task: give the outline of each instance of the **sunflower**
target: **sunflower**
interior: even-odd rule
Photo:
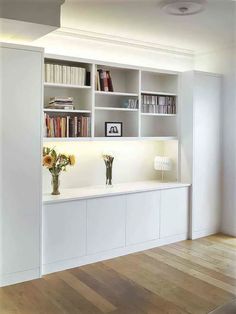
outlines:
[[[69,157],[69,162],[71,166],[75,165],[76,160],[74,155],[69,155],[68,159]]]
[[[50,155],[45,155],[43,158],[43,166],[47,167],[49,169],[53,167],[54,162],[54,158]]]

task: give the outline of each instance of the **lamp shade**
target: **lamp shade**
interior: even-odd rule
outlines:
[[[154,160],[154,168],[155,170],[166,171],[171,171],[172,169],[172,162],[171,158],[167,157],[160,156],[156,156]]]

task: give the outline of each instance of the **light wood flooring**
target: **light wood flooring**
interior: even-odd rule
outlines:
[[[192,241],[185,241],[106,261],[49,275],[37,280],[3,288],[0,289],[0,314],[75,314],[79,313],[88,314],[110,313],[115,314],[167,314],[202,314],[207,313],[224,304],[236,299],[236,239],[222,235],[216,235]]]

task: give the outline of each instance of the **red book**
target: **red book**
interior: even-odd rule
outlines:
[[[107,72],[105,71],[103,71],[103,75],[104,87],[104,91],[107,92],[109,91],[108,83]]]
[[[106,71],[108,83],[108,88],[110,92],[113,92],[114,91],[113,86],[112,79],[110,73],[110,71]]]

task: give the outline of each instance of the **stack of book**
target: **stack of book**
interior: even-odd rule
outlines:
[[[114,91],[113,86],[113,84],[111,76],[110,71],[99,69],[97,70],[96,79],[96,90],[99,91],[112,92]]]
[[[60,97],[52,97],[54,98],[50,98],[49,104],[47,106],[48,109],[53,109],[70,110],[74,110],[73,98],[71,97],[62,98]]]
[[[147,95],[143,94],[142,97],[142,112],[145,113],[167,114],[176,114],[176,97],[174,96],[159,96]]]
[[[52,83],[64,84],[73,85],[77,85],[81,86],[90,85],[89,79],[90,77],[90,73],[85,71],[87,70],[84,68],[79,67],[62,65],[56,64],[45,63],[45,82]]]
[[[91,133],[91,117],[77,116],[72,117],[70,116],[63,117],[59,116],[50,116],[46,113],[44,116],[44,136],[47,137],[57,137],[61,138],[78,137],[89,137]]]

